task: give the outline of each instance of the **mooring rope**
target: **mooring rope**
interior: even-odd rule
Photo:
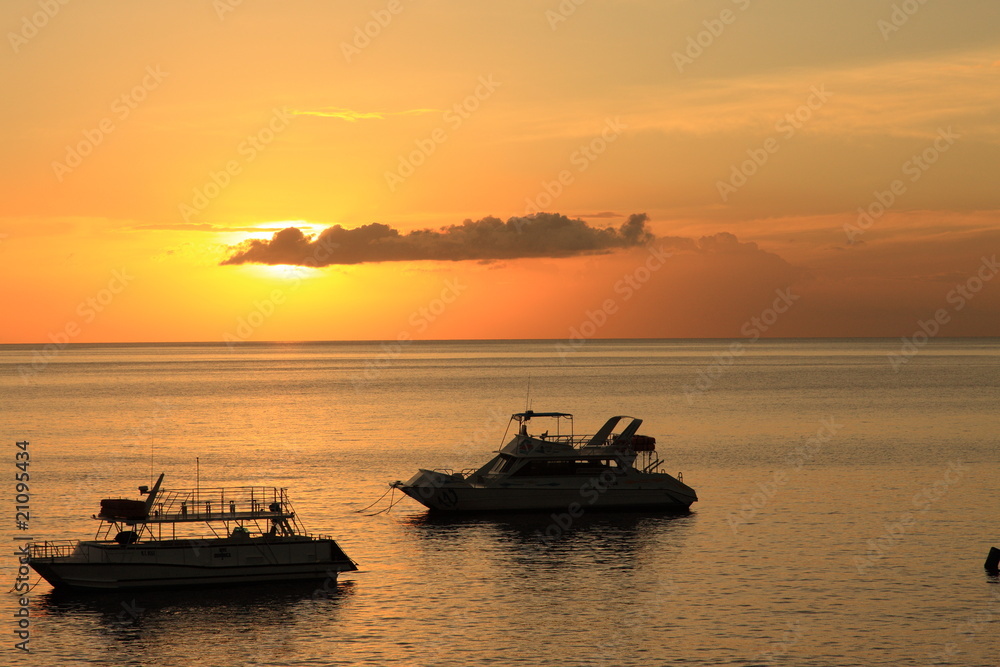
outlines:
[[[384,493],[374,502],[365,508],[354,510],[356,513],[360,513],[364,512],[378,504],[385,496],[396,488],[390,484],[390,488]]]
[[[367,516],[375,516],[382,513],[388,514],[394,506],[403,500],[406,496],[405,494],[401,494],[399,498],[395,499],[393,494],[390,498],[389,505],[384,509]],[[396,490],[394,486],[392,490]]]
[[[39,574],[39,576],[35,583],[30,585],[26,591],[18,592],[21,593],[25,593],[30,592],[41,582],[42,578]],[[13,585],[7,592],[8,594],[15,591],[17,584]]]
[[[387,513],[392,507],[394,503],[394,493],[390,496],[389,505],[385,509],[375,512],[368,516],[375,516],[383,513]],[[395,492],[395,487],[392,487],[391,491]]]

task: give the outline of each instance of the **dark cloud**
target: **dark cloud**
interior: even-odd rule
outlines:
[[[299,228],[291,227],[279,231],[269,240],[251,240],[231,248],[231,255],[221,263],[228,265],[249,263],[321,266],[355,264],[370,262],[433,260],[439,261],[496,260],[536,257],[564,257],[611,252],[616,249],[643,246],[655,238],[646,226],[647,214],[633,214],[619,227],[593,228],[582,220],[556,214],[540,213],[529,217],[515,217],[505,221],[491,217],[433,230],[418,230],[403,234],[385,224],[374,223],[348,230],[338,225],[326,229],[315,237],[306,236]]]

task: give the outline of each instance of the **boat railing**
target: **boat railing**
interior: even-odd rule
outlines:
[[[582,448],[589,445],[594,436],[592,435],[554,435],[543,434],[530,436],[533,438],[547,442],[569,445],[575,448]],[[618,436],[612,433],[604,442],[595,445],[599,447],[610,446]]]
[[[658,457],[651,457],[647,463],[639,470],[644,473],[650,473],[663,472],[662,468],[664,461]]]
[[[79,544],[79,540],[58,540],[52,541],[32,542],[29,546],[29,555],[31,559],[56,558],[71,556],[74,552]]]
[[[245,487],[208,488],[161,490],[150,507],[148,515],[138,521],[145,523],[157,523],[199,521],[246,520],[270,518],[291,518],[294,514],[286,490],[282,488],[249,486]],[[100,516],[109,520],[123,518]]]
[[[469,468],[458,471],[454,471],[453,469],[441,468],[437,468],[432,471],[453,477],[466,478],[476,472],[479,468]]]

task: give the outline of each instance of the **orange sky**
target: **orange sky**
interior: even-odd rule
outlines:
[[[9,1],[0,10],[4,30],[0,224],[0,343],[358,339],[827,336],[911,336],[937,315],[943,336],[1000,336],[1000,282],[993,258],[1000,250],[1000,149],[1000,5],[990,0],[922,4],[872,0],[807,3],[797,0],[626,0],[474,2],[467,0],[384,0],[373,2],[178,0],[167,3]],[[387,261],[308,267],[221,264],[238,244],[293,226],[312,236],[335,224],[350,229],[377,222],[405,234],[494,216],[503,221],[539,210],[618,229],[632,214],[647,213],[651,243],[597,254],[453,261]],[[767,313],[783,295],[795,297],[779,314]]]

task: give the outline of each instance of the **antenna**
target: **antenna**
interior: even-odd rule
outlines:
[[[527,380],[527,390],[526,395],[525,412],[530,411],[530,393],[531,377],[529,373]]]
[[[200,461],[199,457],[196,457],[196,484],[195,503],[197,504],[199,499],[200,481]]]
[[[154,437],[151,433],[150,454],[150,484],[152,487],[153,481],[153,465],[154,459],[153,455],[154,449]]]

